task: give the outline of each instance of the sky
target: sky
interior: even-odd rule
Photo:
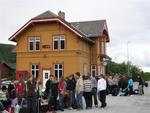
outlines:
[[[110,43],[107,44],[107,54],[111,57],[113,61],[120,63],[129,60],[133,64],[144,70],[146,72],[150,72],[150,49],[149,51],[150,45],[150,21],[149,23],[150,17],[150,0],[0,0],[0,43],[16,44],[9,41],[8,42],[8,38],[33,17],[34,17],[48,10],[53,11],[56,15],[60,10],[65,12],[65,16],[67,22],[80,21],[97,20],[106,19],[109,32],[110,39]],[[129,59],[126,57],[129,56]]]

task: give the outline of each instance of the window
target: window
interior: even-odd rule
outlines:
[[[66,36],[62,35],[60,37],[60,49],[65,49],[65,37]]]
[[[61,64],[54,64],[54,76],[59,80],[63,75],[63,65]]]
[[[53,49],[56,50],[61,50],[65,49],[65,35],[59,35],[57,36],[53,36]]]
[[[32,65],[31,66],[31,74],[34,76],[32,77],[38,78],[39,72],[39,65],[35,64],[34,64]]]
[[[30,37],[29,40],[29,51],[36,51],[40,50],[40,37]]]
[[[35,39],[35,50],[40,50],[40,39],[41,38],[37,37]]]
[[[31,38],[29,40],[29,50],[32,50],[30,51],[34,50],[34,40],[35,39]]]
[[[53,44],[54,48],[53,46],[54,50],[58,50],[59,46],[59,37],[58,36],[54,36],[53,39]]]
[[[101,54],[105,54],[105,42],[103,40],[101,43]]]
[[[96,65],[91,65],[91,76],[95,77],[96,75]]]

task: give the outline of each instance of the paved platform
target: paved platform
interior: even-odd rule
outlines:
[[[74,110],[65,110],[64,113],[150,113],[150,87],[144,88],[145,90],[145,94],[141,96],[137,95],[129,96],[120,96],[122,97],[108,95],[107,98],[107,104],[108,106],[104,109],[97,108],[93,107],[93,109],[87,110],[85,109],[80,111]],[[58,111],[58,113],[61,113],[61,111]],[[134,87],[137,88],[137,85]],[[149,84],[150,86],[150,81]]]
[[[93,107],[92,109],[86,110],[86,109],[78,111],[76,110],[71,110],[65,109],[65,110],[64,112],[58,111],[56,112],[58,113],[150,113],[150,87],[146,87],[144,88],[145,94],[141,96],[137,95],[127,96],[114,96],[108,95],[107,98],[107,107],[104,109],[99,108],[99,107],[97,108]],[[134,88],[135,89],[137,89],[137,83],[135,83]],[[19,113],[27,113],[27,112],[23,110],[23,111]],[[39,112],[42,113],[46,113],[44,112]],[[149,84],[150,86],[150,81]],[[100,107],[100,104],[99,105]],[[84,107],[85,109],[85,106]]]

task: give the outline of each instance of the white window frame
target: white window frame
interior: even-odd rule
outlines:
[[[40,37],[29,37],[28,42],[28,50],[31,51],[40,51]],[[30,50],[30,42],[33,42],[33,50]],[[37,48],[36,45],[38,41],[39,43],[39,49],[35,49]]]
[[[31,64],[31,73],[33,76],[33,77],[37,78],[36,74],[37,70],[39,75],[39,65],[37,64]],[[34,71],[34,76],[32,72],[32,71]],[[32,66],[34,66],[33,70],[32,67]],[[38,69],[36,68],[38,65]]]
[[[62,50],[66,49],[65,48],[66,41],[65,40],[65,35],[60,35],[60,45],[59,43],[60,47],[60,50]],[[61,41],[64,41],[64,48],[62,49],[61,46]]]
[[[65,35],[55,35],[54,37],[53,35],[53,50],[59,50],[64,50],[66,46],[66,40]],[[55,48],[54,42],[57,41],[58,41],[58,49],[55,49],[54,46]],[[61,46],[61,41],[64,41],[64,48],[62,49]]]
[[[29,38],[29,42],[28,44],[29,46],[28,45],[29,51],[34,51],[34,38],[32,37]],[[33,50],[30,49],[30,45],[31,41],[33,44]]]
[[[54,64],[54,75],[55,77],[55,71],[57,71],[58,75],[58,81],[60,79],[60,75],[59,71],[62,71],[62,75],[61,78],[63,75],[63,64],[59,64]],[[59,68],[60,65],[62,65],[62,68]],[[57,65],[57,68],[55,68],[56,65]]]
[[[93,76],[93,70],[95,73],[94,77],[95,76],[97,75],[97,66],[95,65],[91,65],[91,76]],[[93,69],[93,67],[94,67],[94,68]]]
[[[35,37],[35,47],[35,51],[39,51],[40,49],[40,37]],[[39,49],[36,49],[37,48],[36,45],[38,41],[39,43]]]
[[[53,36],[53,46],[53,50],[59,50],[59,36]],[[58,41],[58,49],[55,49],[55,43],[54,42],[57,41]]]

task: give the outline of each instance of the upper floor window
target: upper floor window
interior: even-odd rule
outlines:
[[[40,37],[30,37],[29,40],[29,44],[28,42],[29,46],[28,44],[29,50],[30,51],[36,51],[40,50]]]
[[[59,35],[57,36],[53,36],[53,49],[56,50],[64,50],[65,48],[65,35]]]

